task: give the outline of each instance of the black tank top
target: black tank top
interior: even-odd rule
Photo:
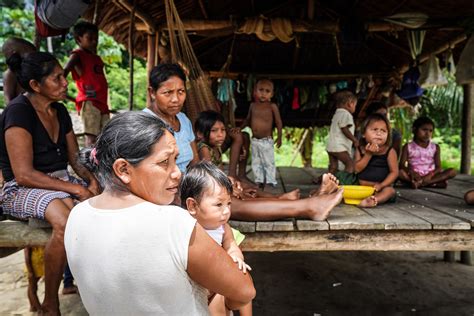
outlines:
[[[381,155],[373,155],[370,160],[365,169],[358,174],[358,179],[362,180],[379,183],[383,181],[388,175],[390,171],[389,168],[387,158],[391,149],[390,147],[385,154]]]

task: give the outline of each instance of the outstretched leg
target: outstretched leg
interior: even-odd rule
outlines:
[[[333,208],[341,202],[343,189],[339,190],[331,194],[312,197],[293,201],[289,200],[270,200],[254,199],[246,200],[232,199],[232,213],[231,218],[237,220],[251,221],[260,220],[272,220],[288,218],[305,218],[315,220],[322,220],[326,219]]]

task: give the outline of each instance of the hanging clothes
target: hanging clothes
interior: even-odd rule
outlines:
[[[300,108],[299,93],[299,89],[298,87],[294,87],[293,90],[292,108],[292,110],[298,110]]]

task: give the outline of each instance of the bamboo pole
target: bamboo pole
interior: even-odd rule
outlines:
[[[474,84],[463,84],[464,95],[464,99],[462,121],[462,140],[461,159],[461,163],[460,170],[462,174],[471,174],[471,156],[472,134],[472,110],[474,103]]]
[[[155,35],[147,35],[147,75],[149,75],[151,71],[155,64],[155,55],[156,57],[155,50]],[[151,106],[151,102],[149,94],[147,92],[147,107]]]
[[[154,66],[158,65],[160,61],[159,60],[159,49],[160,37],[159,39],[160,34],[159,32],[155,32],[155,53]]]
[[[127,0],[114,0],[114,2],[119,4],[124,8],[130,12],[133,12],[133,16],[137,17],[144,22],[147,27],[147,31],[149,34],[153,34],[156,30],[155,21],[154,23],[154,18],[148,14],[145,10],[136,5],[135,0],[131,2]]]
[[[134,83],[134,65],[133,61],[134,49],[134,39],[133,41],[134,33],[135,11],[135,6],[134,4],[130,14],[129,36],[128,46],[129,48],[129,64],[130,70],[129,77],[130,75],[129,97],[129,110],[132,111],[133,109],[133,105]]]
[[[290,73],[292,74],[264,73],[260,73],[254,74],[258,77],[262,77],[272,79],[285,79],[289,80],[293,79],[298,80],[339,80],[351,78],[363,77],[371,75],[375,78],[388,77],[389,73],[382,72],[380,73],[356,73],[334,74],[298,74]],[[209,71],[209,76],[212,78],[220,78],[224,76],[230,79],[238,79],[239,75],[243,73],[248,73],[251,71],[233,72],[213,71]]]

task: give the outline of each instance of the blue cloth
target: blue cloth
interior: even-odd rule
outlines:
[[[191,146],[191,142],[195,141],[195,136],[193,132],[192,124],[191,122],[184,113],[181,112],[176,115],[180,123],[180,131],[178,132],[174,131],[174,136],[176,140],[179,151],[179,154],[176,163],[181,172],[185,172],[188,165],[193,158],[193,152]],[[146,108],[142,111],[151,114],[161,119],[161,118],[148,108]],[[166,124],[168,123],[163,120]]]
[[[74,279],[73,276],[68,264],[66,262],[65,271],[64,269],[64,274],[63,283],[65,288],[70,287],[71,287],[75,284],[73,283]]]

